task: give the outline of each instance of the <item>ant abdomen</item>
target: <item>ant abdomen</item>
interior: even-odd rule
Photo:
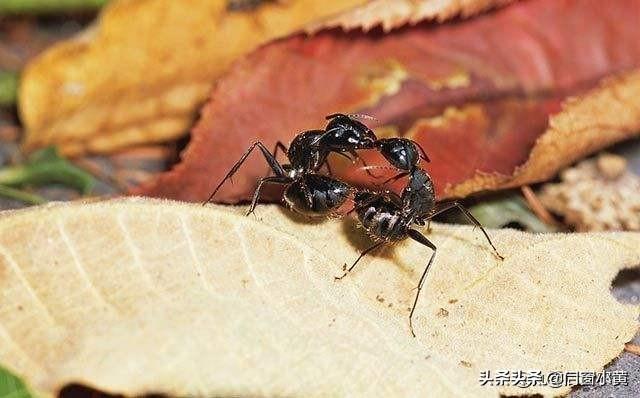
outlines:
[[[352,193],[353,188],[346,183],[330,177],[318,174],[307,174],[296,180],[287,187],[284,194],[284,199],[291,209],[303,215],[314,217],[320,217],[335,213],[343,206]]]
[[[400,199],[394,193],[376,193],[359,191],[355,196],[356,210],[359,222],[371,237],[379,241],[395,241],[404,239],[407,235],[407,226],[406,217],[403,217]]]

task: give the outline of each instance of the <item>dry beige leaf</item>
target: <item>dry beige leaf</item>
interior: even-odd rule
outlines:
[[[98,24],[74,39],[56,45],[28,65],[21,80],[19,108],[26,131],[24,146],[29,149],[55,144],[68,156],[85,152],[107,152],[129,145],[169,140],[185,134],[195,115],[197,105],[205,99],[215,78],[225,71],[233,60],[271,39],[294,32],[315,19],[332,15],[361,4],[367,0],[335,0],[331,1],[293,0],[282,2],[267,2],[253,11],[227,11],[228,0],[120,0],[111,2],[102,13]]]
[[[349,278],[334,282],[344,262],[351,262],[366,243],[348,220],[307,223],[272,205],[257,208],[258,219],[244,216],[228,207],[202,206],[155,200],[128,199],[88,204],[59,204],[0,215],[0,360],[47,396],[71,381],[129,395],[155,392],[183,396],[407,396],[496,397],[500,394],[560,394],[569,388],[479,386],[478,377],[483,370],[598,370],[618,355],[637,329],[638,308],[618,303],[609,292],[610,283],[620,269],[640,263],[640,234],[624,233],[531,235],[511,230],[489,231],[506,259],[499,263],[478,232],[463,226],[435,225],[430,237],[440,250],[415,315],[417,338],[411,338],[406,320],[416,281],[430,251],[409,240],[365,259]]]
[[[564,222],[574,227],[579,231],[594,231],[617,230],[640,231],[640,177],[627,169],[625,158],[617,155],[609,154],[600,154],[598,158],[585,160],[573,167],[563,171],[560,175],[562,181],[558,183],[547,183],[541,189],[539,197],[542,204],[551,211],[564,216]]]
[[[458,16],[466,18],[491,8],[503,6],[517,0],[372,0],[367,3],[354,9],[326,19],[315,22],[306,27],[306,31],[313,33],[321,29],[332,27],[338,27],[346,29],[356,29],[361,28],[366,31],[381,25],[384,31],[389,31],[395,28],[408,24],[412,25],[424,20],[435,20],[442,22]]]

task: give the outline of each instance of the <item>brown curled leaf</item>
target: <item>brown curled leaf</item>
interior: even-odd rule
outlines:
[[[414,316],[417,338],[412,338],[407,325],[408,308],[429,250],[410,240],[369,255],[347,279],[333,281],[345,262],[351,262],[366,243],[348,220],[312,224],[300,222],[275,205],[258,207],[259,221],[229,207],[203,206],[165,201],[128,199],[89,204],[60,204],[0,214],[0,361],[44,396],[51,396],[70,381],[108,392],[136,396],[152,393],[173,396],[420,396],[426,391],[437,397],[496,397],[500,394],[564,394],[571,386],[553,387],[480,386],[479,372],[505,369],[598,371],[619,354],[638,328],[638,307],[618,303],[609,292],[610,284],[620,269],[640,263],[640,233],[531,234],[510,230],[489,231],[506,260],[498,262],[479,233],[470,227],[435,225],[429,236],[439,250]]]
[[[640,69],[618,77],[607,79],[597,88],[579,97],[570,99],[563,104],[563,110],[550,118],[548,130],[537,139],[526,162],[515,170],[511,176],[498,173],[476,172],[474,176],[462,182],[446,188],[446,196],[464,196],[480,190],[490,190],[518,186],[543,181],[552,177],[560,170],[585,156],[615,143],[640,134]]]
[[[424,165],[432,175],[442,197],[461,196],[487,189],[498,189],[548,178],[564,165],[592,151],[634,134],[640,128],[640,83],[637,72],[599,84],[604,76],[640,67],[639,25],[640,1],[626,0],[604,3],[597,0],[533,0],[519,3],[470,20],[437,26],[425,24],[388,33],[323,32],[309,39],[299,36],[269,44],[237,64],[216,86],[179,165],[136,193],[201,202],[254,139],[272,147],[278,139],[287,144],[298,131],[324,126],[324,115],[336,112],[368,113],[378,118],[378,134],[404,135],[416,139],[427,151],[433,162]],[[257,153],[215,199],[230,203],[248,199],[258,178],[267,173],[265,163]],[[369,183],[361,170],[355,176],[340,174],[352,182]],[[362,155],[371,163],[379,162],[374,153]],[[578,96],[573,100],[562,102],[568,96]]]
[[[114,0],[103,12],[97,24],[78,37],[55,46],[32,62],[26,69],[21,83],[19,99],[20,112],[27,131],[24,146],[29,149],[56,144],[64,154],[75,155],[87,152],[107,152],[129,145],[169,140],[184,135],[192,121],[197,107],[206,97],[214,80],[238,57],[271,39],[291,33],[317,18],[329,16],[361,4],[366,0],[317,1],[313,0],[266,1],[256,7],[227,9],[229,0]]]

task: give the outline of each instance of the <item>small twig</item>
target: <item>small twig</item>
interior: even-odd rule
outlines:
[[[635,344],[631,343],[627,343],[626,345],[625,343],[625,348],[624,350],[626,351],[634,354],[640,356],[640,345]]]
[[[521,191],[526,201],[528,206],[534,214],[544,222],[549,225],[554,226],[559,226],[559,223],[555,219],[544,206],[533,191],[528,185],[521,186]]]

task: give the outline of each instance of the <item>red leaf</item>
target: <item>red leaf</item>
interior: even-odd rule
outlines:
[[[337,112],[354,112],[372,114],[384,125],[419,140],[433,161],[426,166],[433,176],[440,193],[450,194],[456,190],[444,189],[474,177],[476,172],[510,174],[526,161],[536,140],[546,129],[549,115],[559,111],[562,99],[595,86],[601,77],[640,66],[640,0],[529,0],[470,20],[440,25],[424,24],[387,34],[327,31],[311,38],[297,36],[265,46],[234,66],[231,72],[219,81],[194,130],[182,163],[135,193],[193,201],[202,201],[253,140],[260,140],[270,147],[278,140],[287,143],[298,131],[323,127],[325,114]],[[258,178],[268,172],[264,162],[257,153],[217,197],[215,201],[232,202],[248,199]],[[483,186],[475,186],[466,193],[481,190]]]

